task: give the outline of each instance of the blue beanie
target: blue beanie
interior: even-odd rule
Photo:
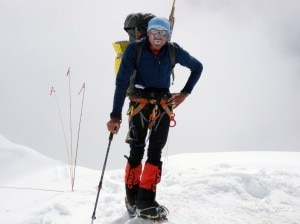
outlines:
[[[148,28],[147,31],[148,31],[153,28],[155,29],[162,30],[166,30],[168,33],[169,40],[171,37],[171,28],[169,20],[165,19],[167,18],[159,17],[155,17],[151,19],[148,24]]]

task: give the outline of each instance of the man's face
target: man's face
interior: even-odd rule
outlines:
[[[166,43],[168,39],[168,32],[166,30],[162,30],[154,29],[154,28],[148,31],[148,38],[151,45],[154,50],[160,50],[163,45],[166,44]]]

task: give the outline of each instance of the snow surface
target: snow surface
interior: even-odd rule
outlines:
[[[170,223],[191,224],[203,223],[208,224],[284,224],[300,224],[300,152],[221,152],[216,153],[183,154],[171,156],[164,158],[162,182],[158,186],[157,200],[170,210],[169,218]],[[71,192],[71,184],[68,166],[58,161],[46,157],[27,147],[15,144],[0,135],[0,217],[1,223],[8,224],[78,224],[91,223],[101,171],[78,167],[76,173],[75,190]],[[123,180],[124,170],[106,170],[96,212],[96,218],[93,224],[124,224],[128,219],[124,204],[124,188]],[[142,223],[134,221],[128,223]],[[109,157],[108,162],[113,159]]]

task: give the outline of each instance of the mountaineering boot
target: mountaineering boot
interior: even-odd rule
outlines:
[[[157,221],[167,220],[168,210],[166,207],[160,205],[155,199],[156,192],[151,191],[153,190],[142,189],[144,188],[139,188],[138,198],[136,211],[136,215],[141,218],[146,219]]]
[[[132,166],[128,163],[127,163],[125,171],[125,188],[126,192],[125,203],[126,208],[130,217],[135,217],[136,215],[136,205],[138,190],[140,181],[140,177],[142,169],[142,165],[140,164],[137,166]]]
[[[168,220],[167,217],[167,216],[169,212],[167,208],[163,206],[160,206],[156,207],[151,207],[143,209],[136,209],[136,213],[139,218],[156,221],[159,221]]]
[[[137,207],[136,212],[138,217],[145,219],[149,219],[157,221],[166,220],[168,214],[168,210],[166,207],[159,205],[155,199],[156,195],[156,185],[160,182],[161,176],[161,172],[162,162],[158,166],[154,165],[147,162],[145,165],[142,175],[139,187],[137,201]]]
[[[136,215],[136,205],[134,204],[130,204],[128,201],[126,196],[125,199],[125,204],[128,214],[130,218],[134,218]]]

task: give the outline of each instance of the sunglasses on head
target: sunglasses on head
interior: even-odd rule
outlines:
[[[150,28],[150,33],[154,35],[159,34],[163,36],[167,36],[168,34],[169,33],[165,30],[159,30],[152,28],[151,30]]]

